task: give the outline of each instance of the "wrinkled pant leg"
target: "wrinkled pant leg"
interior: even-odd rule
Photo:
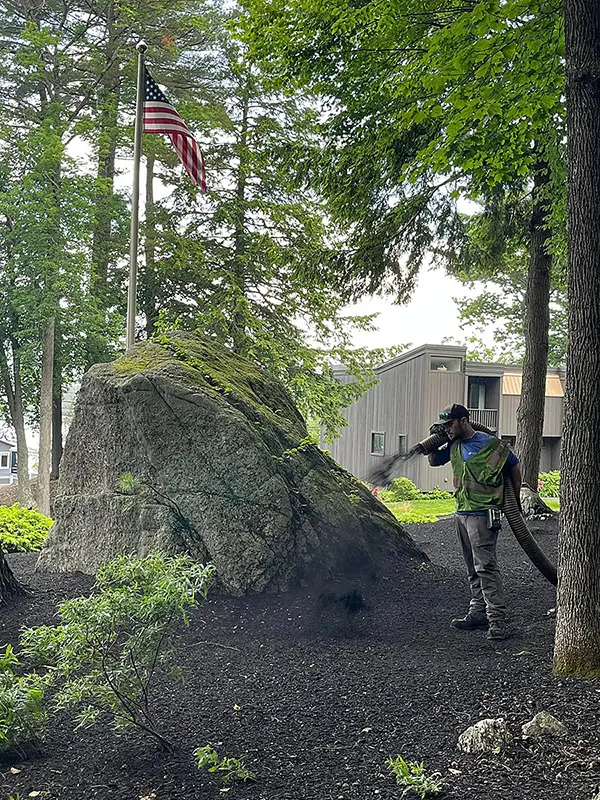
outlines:
[[[503,621],[506,616],[506,607],[504,598],[503,583],[497,561],[496,550],[498,532],[487,529],[487,516],[472,516],[465,518],[469,541],[472,549],[474,568],[479,581],[488,618],[491,621]]]
[[[475,519],[466,515],[455,514],[455,526],[459,542],[467,569],[467,574],[471,597],[469,609],[469,613],[479,616],[485,616],[486,612],[486,605],[479,576],[477,573],[474,558],[473,550],[468,531],[468,519]]]

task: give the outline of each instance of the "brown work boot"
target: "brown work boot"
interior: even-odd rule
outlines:
[[[451,621],[451,627],[460,630],[479,630],[488,628],[488,621],[486,615],[469,612],[464,618],[456,618]]]
[[[504,620],[492,620],[489,624],[489,629],[487,635],[487,639],[497,641],[499,641],[507,639],[509,634]]]

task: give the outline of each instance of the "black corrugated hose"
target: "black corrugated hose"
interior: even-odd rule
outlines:
[[[513,482],[509,473],[505,473],[503,511],[510,527],[518,542],[531,561],[553,586],[557,586],[557,570],[541,549],[529,530],[520,510],[520,506],[517,500]],[[428,455],[434,452],[448,440],[445,434],[435,432],[428,437],[414,446],[406,456],[395,455],[388,460],[382,472],[381,468],[371,479],[374,483],[386,473],[390,471],[397,461],[418,454]],[[488,428],[478,423],[470,422],[475,430],[494,435]]]

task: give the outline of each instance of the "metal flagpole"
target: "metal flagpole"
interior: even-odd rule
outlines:
[[[138,248],[139,214],[140,164],[143,126],[144,80],[145,54],[147,46],[143,40],[137,43],[138,63],[134,149],[134,163],[130,239],[130,258],[128,294],[126,342],[127,350],[134,344],[135,336],[136,302],[137,282],[137,254]]]

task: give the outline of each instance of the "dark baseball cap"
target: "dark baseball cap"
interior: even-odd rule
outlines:
[[[448,406],[442,411],[440,412],[439,417],[440,421],[445,422],[455,419],[469,418],[469,413],[466,407],[460,404],[453,404]]]

